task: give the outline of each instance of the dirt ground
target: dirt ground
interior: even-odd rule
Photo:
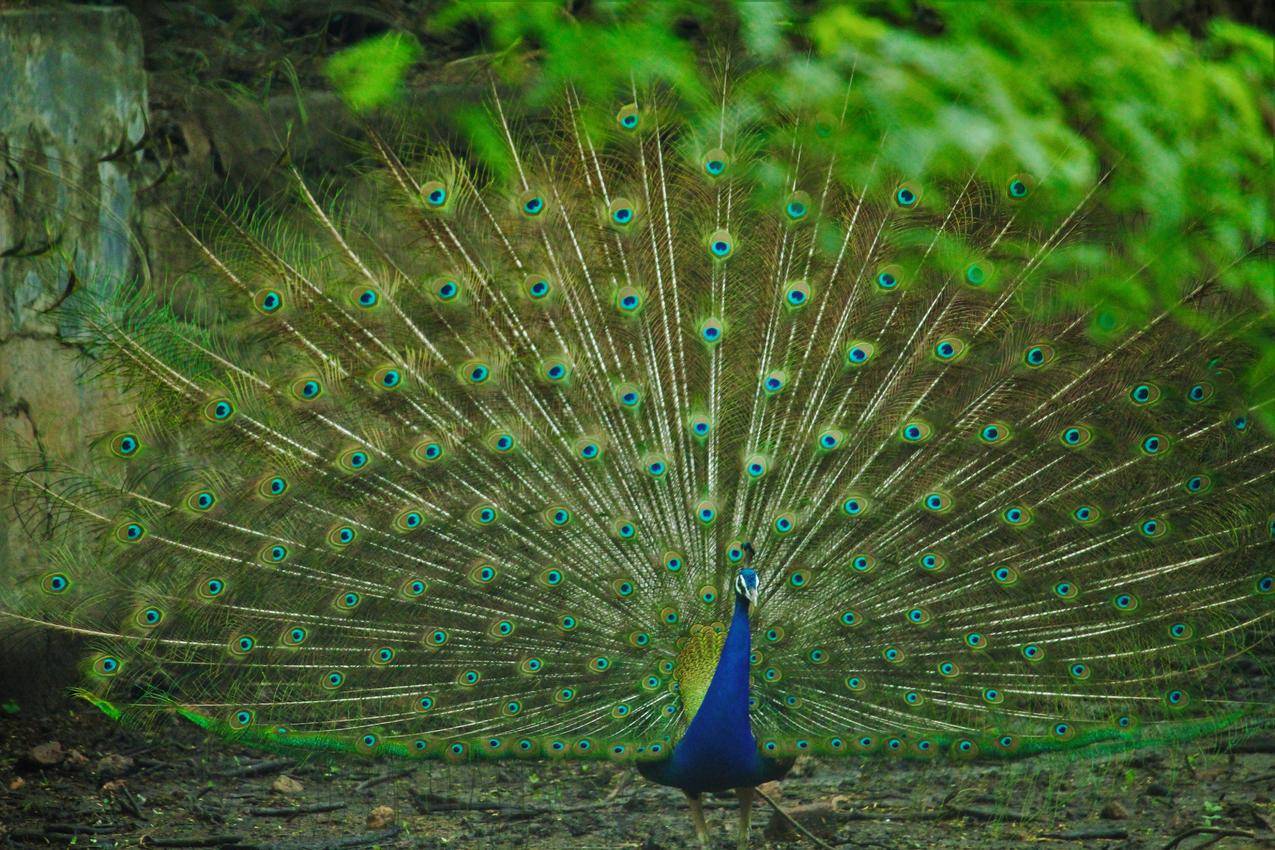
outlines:
[[[493,763],[450,765],[296,759],[225,744],[184,723],[143,730],[123,728],[81,702],[69,701],[36,714],[10,702],[0,710],[0,847],[210,847],[243,850],[335,850],[347,848],[633,848],[673,850],[695,844],[680,794],[643,781],[632,768],[608,764]],[[1103,848],[1107,850],[1275,847],[1275,737],[1257,737],[1229,744],[1210,742],[1171,752],[1139,752],[1100,760],[1035,760],[1011,767],[854,760],[800,763],[776,791],[781,805],[830,846],[841,848]],[[762,802],[753,819],[752,847],[815,847]],[[736,802],[728,795],[708,802],[708,817],[719,847],[733,847]]]

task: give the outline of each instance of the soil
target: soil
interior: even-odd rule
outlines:
[[[647,783],[630,767],[610,764],[490,763],[451,765],[295,758],[257,752],[209,737],[199,729],[177,721],[144,730],[122,727],[81,702],[69,700],[51,710],[25,711],[11,702],[0,715],[0,847],[212,847],[242,850],[333,850],[353,848],[684,848],[695,843],[680,793]],[[1006,766],[853,760],[800,762],[787,780],[764,789],[828,846],[842,848],[1103,848],[1109,850],[1275,847],[1275,738],[1259,736],[1236,742],[1197,742],[1180,750],[1136,752],[1097,760],[1052,758]],[[751,834],[751,847],[815,847],[759,799]],[[716,847],[733,847],[737,803],[730,794],[705,801]]]

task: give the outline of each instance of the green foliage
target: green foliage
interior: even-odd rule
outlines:
[[[408,70],[420,58],[421,48],[416,39],[408,34],[392,32],[363,41],[332,56],[326,64],[325,73],[350,106],[358,113],[386,104],[394,99]]]
[[[1093,333],[1116,339],[1165,309],[1199,333],[1210,331],[1180,300],[1202,282],[1215,279],[1265,308],[1244,340],[1263,353],[1245,378],[1255,404],[1275,393],[1275,331],[1268,312],[1275,306],[1275,279],[1265,250],[1273,231],[1271,124],[1275,121],[1273,45],[1268,34],[1215,18],[1199,41],[1178,30],[1159,35],[1141,23],[1129,7],[1117,4],[944,4],[928,7],[912,3],[815,4],[803,12],[785,3],[747,3],[731,8],[689,0],[677,3],[598,3],[590,17],[574,17],[558,4],[533,4],[514,16],[497,4],[452,3],[433,18],[436,32],[477,22],[488,34],[495,71],[542,103],[568,83],[590,100],[607,101],[636,83],[659,80],[692,103],[703,96],[698,70],[704,61],[745,71],[739,84],[765,108],[853,114],[853,130],[839,140],[843,181],[860,186],[874,169],[960,182],[972,174],[997,181],[1020,170],[1035,174],[1065,215],[1101,181],[1084,219],[1088,230],[1119,220],[1120,242],[1108,251],[1060,250],[1050,260],[1050,271],[1076,281],[1066,292],[1070,303],[1094,307]],[[730,56],[713,42],[744,44],[746,56]],[[689,21],[699,21],[707,37],[685,36]],[[482,151],[480,121],[465,122]],[[1270,405],[1256,412],[1274,430]]]

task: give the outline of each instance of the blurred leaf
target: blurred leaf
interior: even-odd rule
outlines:
[[[345,101],[357,112],[363,112],[387,104],[396,98],[402,89],[402,84],[407,72],[420,56],[422,48],[411,34],[392,32],[360,42],[332,56],[325,65],[325,73]]]

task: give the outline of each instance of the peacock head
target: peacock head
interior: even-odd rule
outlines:
[[[751,568],[742,568],[737,573],[735,580],[735,590],[738,595],[746,599],[750,606],[756,606],[758,599],[759,581],[757,571]]]

